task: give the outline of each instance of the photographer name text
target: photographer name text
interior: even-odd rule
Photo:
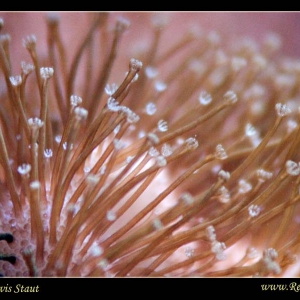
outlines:
[[[14,286],[8,284],[5,286],[0,286],[0,293],[38,293],[39,291],[39,285],[33,285],[35,286],[29,285],[17,284]]]

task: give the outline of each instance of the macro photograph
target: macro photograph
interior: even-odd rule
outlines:
[[[71,12],[57,11],[19,12],[1,11],[0,16],[0,277],[30,277],[165,278],[296,278],[300,275],[300,12],[136,11],[85,11]]]

